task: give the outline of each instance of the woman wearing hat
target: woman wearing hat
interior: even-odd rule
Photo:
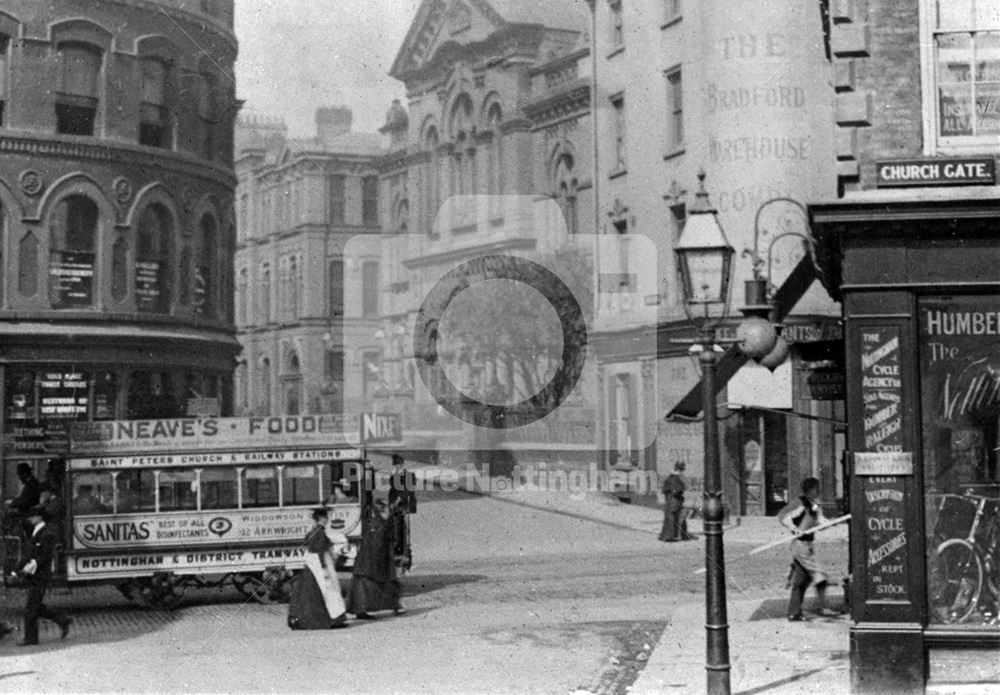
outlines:
[[[328,511],[324,508],[318,508],[313,511],[314,526],[305,538],[305,567],[297,576],[292,590],[289,608],[288,623],[292,629],[322,629],[346,627],[345,605],[336,572],[333,551],[334,543],[328,536]]]
[[[364,527],[361,546],[354,563],[352,580],[348,600],[348,611],[361,619],[370,619],[372,612],[392,609],[397,615],[404,612],[400,604],[400,587],[393,560],[391,531],[387,519],[387,506],[384,500],[378,498],[368,509]]]
[[[659,539],[665,542],[672,542],[694,538],[687,531],[684,515],[684,494],[686,487],[682,475],[686,468],[685,462],[679,462],[674,463],[674,472],[665,479],[662,488],[662,493],[665,501],[664,520]]]

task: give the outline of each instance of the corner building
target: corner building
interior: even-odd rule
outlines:
[[[70,421],[230,413],[232,363],[239,350],[232,319],[232,257],[234,249],[232,131],[239,103],[234,96],[233,65],[237,52],[231,0],[129,0],[86,3],[63,1],[9,0],[0,12],[0,254],[0,373],[7,484],[20,457],[61,455]]]

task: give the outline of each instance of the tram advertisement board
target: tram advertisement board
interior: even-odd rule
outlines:
[[[173,572],[179,574],[201,574],[207,572],[249,572],[279,565],[289,569],[297,569],[304,564],[305,547],[300,545],[285,547],[263,548],[243,548],[216,550],[178,549],[174,551],[161,551],[124,554],[90,555],[78,555],[69,559],[67,570],[71,579],[87,579],[125,577],[154,572]]]
[[[70,454],[93,454],[134,453],[160,451],[208,451],[307,446],[334,446],[356,439],[359,426],[357,415],[306,415],[302,416],[270,416],[239,418],[193,418],[150,420],[126,420],[74,423],[71,431]]]
[[[199,545],[238,544],[284,541],[301,541],[314,525],[311,515],[312,508],[237,510],[221,511],[121,514],[110,516],[76,517],[73,522],[73,549],[139,549],[151,547],[190,547]],[[360,505],[332,506],[329,511],[332,527],[347,535],[358,533],[361,515]]]

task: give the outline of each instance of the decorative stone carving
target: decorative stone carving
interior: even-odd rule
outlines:
[[[112,189],[115,200],[121,205],[125,205],[131,200],[133,193],[133,187],[130,181],[124,177],[117,177],[112,183]]]
[[[20,174],[19,179],[21,190],[27,195],[33,197],[39,195],[44,188],[44,184],[42,178],[39,173],[33,170],[25,170]]]

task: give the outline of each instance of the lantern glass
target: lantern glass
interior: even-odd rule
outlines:
[[[720,248],[688,249],[679,252],[686,301],[697,304],[726,302],[728,294],[728,271],[731,254]]]

